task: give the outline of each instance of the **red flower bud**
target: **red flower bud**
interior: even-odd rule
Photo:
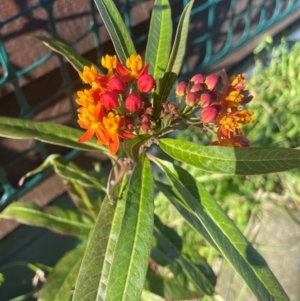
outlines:
[[[100,100],[99,100],[107,110],[111,110],[117,107],[118,107],[118,94],[114,92],[109,91],[105,91],[100,97]]]
[[[155,81],[153,77],[151,75],[147,74],[140,76],[137,81],[137,86],[139,91],[141,92],[148,93],[153,89],[155,85]]]
[[[195,75],[189,80],[195,84],[200,84],[204,83],[204,78],[202,74],[197,74]]]
[[[127,122],[126,127],[129,131],[133,131],[134,129],[134,124],[132,123],[128,123]]]
[[[203,93],[200,95],[200,99],[199,103],[203,108],[204,106],[204,108],[209,106],[211,102],[212,98],[210,94],[211,93]]]
[[[128,95],[125,101],[125,106],[130,112],[134,112],[138,111],[141,107],[142,106],[142,102],[140,98],[137,94],[132,93]]]
[[[108,89],[111,91],[115,92],[119,94],[123,94],[125,92],[126,88],[126,84],[124,80],[120,77],[118,76],[114,76],[108,80]]]
[[[217,116],[218,112],[218,110],[214,107],[207,107],[202,110],[200,115],[201,119],[204,123],[210,123],[214,121]]]
[[[144,113],[141,117],[141,122],[143,123],[151,121],[150,120],[150,119],[149,115],[145,114]]]
[[[154,108],[150,106],[148,108],[147,106],[145,113],[151,116],[152,116],[154,112]]]
[[[186,96],[185,102],[187,105],[192,107],[193,106],[196,104],[197,100],[196,94],[195,94],[191,92],[189,92]]]
[[[210,90],[212,90],[216,88],[219,82],[219,77],[216,75],[211,75],[207,76],[205,80],[205,84],[207,85],[207,89]]]
[[[150,123],[148,122],[144,122],[146,123],[142,123],[140,128],[143,133],[147,133],[150,129]]]
[[[186,83],[182,81],[182,82],[179,83],[176,88],[176,92],[175,92],[178,97],[182,97],[186,95],[187,88],[187,84]]]
[[[202,85],[200,84],[194,84],[190,90],[190,92],[198,92],[202,90]]]

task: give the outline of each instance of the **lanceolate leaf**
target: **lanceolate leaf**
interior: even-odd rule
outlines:
[[[191,9],[194,2],[194,0],[190,0],[184,10],[180,19],[177,30],[173,47],[171,53],[166,71],[164,76],[162,80],[161,86],[159,92],[159,102],[161,103],[166,100],[174,84],[181,69],[184,58],[186,47],[189,26],[189,22]]]
[[[55,266],[53,270],[47,277],[47,282],[43,285],[40,296],[37,301],[66,301],[71,300],[71,292],[75,284],[79,269],[85,249],[86,248],[80,247],[69,252],[63,257],[59,261]]]
[[[52,50],[64,56],[72,65],[78,72],[82,72],[83,71],[83,67],[86,66],[91,67],[93,64],[88,60],[79,55],[72,47],[58,40],[52,38],[44,37],[39,36],[38,39],[40,40],[48,47]],[[96,68],[98,67],[94,65]]]
[[[240,148],[209,146],[202,146],[192,142],[170,139],[161,139],[159,144],[163,151],[179,161],[192,165],[206,171],[226,174],[247,175],[272,173],[273,172],[278,172],[300,167],[300,151],[295,149],[281,148]]]
[[[171,184],[168,189],[177,195],[177,199],[173,198],[169,200],[180,204],[174,204],[179,211],[184,208],[190,212],[189,222],[193,225],[192,219],[198,220],[206,229],[224,256],[245,281],[249,287],[259,300],[290,300],[287,296],[279,283],[268,267],[264,259],[260,256],[227,216],[220,206],[210,196],[205,190],[200,183],[196,182],[194,178],[187,172],[178,166],[174,166],[171,171],[162,161],[156,161],[166,174]]]
[[[132,174],[131,179],[126,191],[124,191],[126,185],[125,176],[119,187],[115,188],[110,198],[106,198],[103,203],[94,229],[91,233],[86,252],[84,256],[76,286],[73,301],[88,301],[101,300],[106,301],[121,300],[138,300],[142,291],[147,269],[148,261],[150,253],[153,224],[153,180],[149,160],[143,155],[139,162],[135,167]]]
[[[96,5],[99,11],[103,21],[107,29],[115,48],[117,54],[121,62],[125,65],[127,58],[131,55],[136,54],[135,48],[131,38],[118,10],[113,1],[109,0],[95,0]]]
[[[167,66],[168,61],[170,52],[170,48],[172,36],[172,25],[171,12],[170,5],[168,0],[156,0],[153,8],[147,45],[146,50],[145,59],[145,63],[149,63],[149,73],[152,74],[155,79],[158,79],[162,77]]]
[[[150,135],[140,135],[142,136],[138,136],[132,139],[129,139],[124,141],[124,149],[127,154],[133,161],[137,163],[139,160],[139,154],[141,146],[143,146],[146,142],[152,138],[152,136]]]
[[[36,139],[45,142],[49,143],[77,149],[81,150],[92,151],[100,151],[111,157],[111,156],[107,148],[101,145],[97,145],[95,139],[85,143],[78,143],[77,140],[83,135],[83,131],[72,128],[67,126],[45,122],[41,122],[26,120],[15,118],[4,117],[0,117],[0,136],[5,137],[19,139]]]
[[[86,216],[76,210],[67,209],[63,209],[59,207],[55,206],[41,208],[36,205],[32,203],[16,202],[11,204],[0,214],[0,218],[14,219],[21,223],[44,227],[48,229],[61,234],[78,236],[83,238],[87,237],[92,227],[92,221]]]
[[[195,290],[198,294],[198,297],[205,295],[212,295],[214,292],[214,286],[209,280],[205,274],[186,256],[179,251],[169,240],[159,229],[155,227],[154,232],[154,236],[157,242],[157,247],[166,254],[169,261],[173,261],[173,267],[177,266],[173,272],[176,278],[176,272],[182,271],[182,272],[187,278],[194,286]],[[207,269],[208,265],[204,263],[204,259],[202,264],[205,264],[205,269]],[[212,270],[210,274],[213,274]]]
[[[22,177],[21,181],[25,180],[25,179],[34,175],[42,171],[46,168],[50,166],[54,166],[55,171],[59,176],[65,180],[71,180],[81,185],[81,186],[88,187],[93,186],[101,190],[106,191],[106,188],[94,177],[88,174],[74,163],[66,159],[62,156],[57,154],[49,155],[46,160],[37,168],[29,172]]]
[[[114,257],[117,242],[120,234],[122,221],[125,210],[125,195],[126,176],[122,176],[124,177],[113,187],[109,197],[107,196],[102,203],[99,214],[94,227],[90,234],[85,253],[82,262],[76,284],[73,299],[73,301],[80,301],[85,300],[87,301],[102,300],[98,294],[99,285],[102,285],[100,281],[103,271],[105,274],[104,264],[107,259],[110,262]]]
[[[116,300],[125,301],[129,300],[133,301],[139,299],[142,292],[146,275],[150,253],[153,227],[153,215],[154,208],[153,191],[154,187],[150,163],[144,153],[140,158],[140,162],[134,168],[130,181],[126,198],[126,206],[121,228],[121,231],[114,256],[111,266],[106,267],[106,272],[110,268],[109,273],[103,273],[101,279],[102,284],[99,290],[100,300],[111,301]]]

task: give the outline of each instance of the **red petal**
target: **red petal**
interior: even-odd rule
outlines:
[[[149,64],[146,64],[140,72],[137,78],[142,77],[140,76],[144,75],[148,74],[149,66]]]
[[[122,130],[119,130],[118,133],[119,136],[124,139],[131,139],[136,137],[136,135],[130,132]]]
[[[116,69],[119,74],[123,76],[126,76],[130,74],[130,70],[129,70],[125,67],[118,61],[116,61]]]

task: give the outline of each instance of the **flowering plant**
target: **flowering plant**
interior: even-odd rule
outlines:
[[[72,129],[64,126],[5,118],[0,118],[0,135],[17,138],[33,138],[82,150],[102,151],[113,161],[113,167],[106,186],[96,177],[86,174],[72,163],[56,155],[49,157],[42,167],[26,176],[32,175],[51,163],[57,171],[72,187],[79,211],[71,213],[54,207],[51,215],[65,216],[69,223],[49,223],[50,215],[35,223],[61,233],[67,233],[81,237],[86,243],[69,253],[57,264],[43,288],[39,300],[69,300],[71,288],[75,285],[72,301],[92,300],[140,300],[143,289],[168,299],[191,299],[214,294],[215,276],[211,268],[198,253],[196,257],[186,255],[181,238],[173,229],[164,224],[154,212],[155,192],[161,192],[192,227],[214,248],[227,259],[259,300],[288,300],[287,296],[264,260],[228,217],[219,204],[207,193],[205,189],[182,165],[169,161],[162,160],[148,151],[153,143],[158,144],[161,150],[179,162],[192,165],[203,171],[233,175],[249,175],[283,171],[300,166],[300,154],[298,150],[281,148],[250,148],[250,142],[243,136],[242,125],[253,123],[252,113],[243,106],[253,99],[245,88],[245,75],[241,74],[228,79],[226,72],[222,71],[220,76],[196,74],[189,81],[177,83],[185,53],[190,14],[193,2],[189,2],[182,13],[172,47],[172,27],[169,0],[156,0],[152,15],[145,60],[137,53],[120,15],[112,0],[94,0],[115,46],[116,55],[107,55],[101,58],[101,67],[88,61],[77,54],[68,46],[51,38],[39,38],[49,47],[65,56],[78,72],[86,88],[77,92],[78,122],[83,131]],[[178,130],[184,131],[191,127],[198,129],[200,134],[211,133],[214,137],[209,146],[202,145],[173,138],[162,138],[165,134]],[[2,217],[14,217],[22,222],[32,220],[34,216],[19,216],[16,209],[32,205],[14,203],[2,213]],[[72,273],[64,271],[63,280],[58,284],[56,276],[61,265],[69,265]],[[104,199],[97,203],[89,194],[90,186],[94,189]],[[117,158],[124,150],[125,158]],[[38,213],[41,209],[34,207],[32,211]],[[154,166],[152,171],[150,160]]]

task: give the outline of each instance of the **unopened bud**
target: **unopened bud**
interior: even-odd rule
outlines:
[[[205,84],[207,85],[207,89],[210,90],[212,90],[216,88],[219,82],[219,77],[216,75],[211,75],[207,76],[205,80]]]
[[[203,93],[200,96],[199,104],[204,108],[209,106],[211,102],[212,97],[211,97],[210,93],[205,93],[207,92]]]
[[[140,98],[137,94],[132,93],[128,95],[125,101],[125,106],[130,112],[134,112],[138,111],[141,107],[142,106],[142,102]]]
[[[218,113],[218,110],[214,107],[210,107],[212,106],[208,107],[207,107],[202,110],[200,115],[201,119],[204,123],[209,123],[213,122],[216,118]]]
[[[154,78],[150,75],[148,74],[144,74],[146,75],[143,75],[138,78],[137,85],[139,91],[144,93],[148,93],[154,88],[155,84],[155,82]]]
[[[122,94],[125,92],[126,88],[126,84],[124,80],[120,77],[118,76],[114,76],[108,80],[108,88],[109,90],[117,93]]]
[[[148,108],[147,106],[145,113],[151,116],[152,116],[154,112],[154,108],[150,106]]]
[[[150,130],[151,126],[150,128],[150,123],[148,122],[144,122],[146,123],[142,123],[140,129],[143,133],[146,133]]]
[[[185,103],[189,106],[191,107],[195,105],[197,101],[197,98],[195,93],[189,92],[186,96]]]
[[[200,84],[204,83],[204,78],[202,74],[197,74],[195,75],[189,80],[195,84]]]
[[[109,91],[105,91],[100,97],[100,100],[99,100],[107,110],[111,110],[117,107],[118,107],[118,94],[114,92]]]
[[[203,90],[202,85],[200,84],[195,84],[191,87],[190,92],[195,92],[193,93],[198,92],[199,92]]]
[[[182,97],[186,95],[187,88],[187,84],[186,83],[182,81],[182,82],[179,83],[176,88],[176,92],[175,92],[178,97]]]

